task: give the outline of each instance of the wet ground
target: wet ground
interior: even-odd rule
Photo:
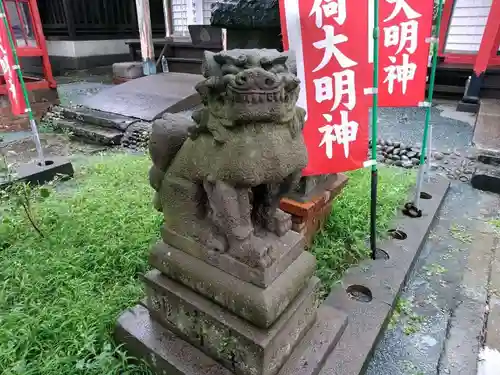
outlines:
[[[486,320],[488,308],[491,263],[497,237],[490,223],[497,217],[500,201],[498,196],[473,189],[468,183],[452,180],[451,187],[435,225],[418,261],[415,271],[401,297],[393,317],[375,352],[366,375],[419,375],[452,374],[473,375],[477,373],[478,357],[488,330]],[[433,147],[439,152],[445,152],[443,159],[433,162],[439,166],[431,174],[448,174],[443,168],[456,169],[465,161],[473,166],[471,143],[474,121],[471,115],[456,113],[453,109],[455,104],[445,102],[432,109]],[[401,141],[407,144],[419,144],[421,140],[425,113],[425,109],[382,109],[380,113],[380,137]],[[491,375],[500,373],[496,367],[495,372],[483,372],[482,375]]]

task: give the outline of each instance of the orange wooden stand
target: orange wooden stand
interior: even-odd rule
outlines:
[[[312,244],[315,234],[322,229],[325,221],[331,213],[334,200],[341,192],[348,182],[348,177],[343,174],[337,174],[335,179],[328,185],[322,193],[312,198],[310,201],[302,203],[288,198],[283,198],[280,204],[280,208],[284,211],[292,215],[292,229],[305,236],[307,247]]]

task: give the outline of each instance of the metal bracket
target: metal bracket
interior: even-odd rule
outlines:
[[[377,161],[375,160],[369,159],[371,160],[364,161],[363,163],[363,167],[365,168],[370,167],[376,165],[377,165]]]
[[[421,102],[419,102],[418,105],[418,107],[422,107],[426,108],[428,107],[432,107],[432,103],[425,101]]]

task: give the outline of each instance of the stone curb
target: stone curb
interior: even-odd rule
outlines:
[[[423,213],[422,218],[411,218],[401,215],[395,221],[393,228],[401,231],[404,239],[391,238],[380,243],[378,248],[389,255],[389,259],[366,260],[348,270],[344,276],[341,283],[331,291],[324,304],[339,309],[348,315],[348,324],[341,338],[327,360],[319,375],[358,375],[364,373],[371,357],[372,353],[384,331],[401,292],[412,272],[421,250],[450,185],[449,181],[443,178],[438,178],[434,182],[425,184],[423,188],[423,192],[429,193],[433,198],[420,200]]]

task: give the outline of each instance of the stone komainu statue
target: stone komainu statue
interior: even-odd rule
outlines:
[[[265,268],[274,262],[273,243],[291,229],[291,217],[279,209],[280,198],[300,179],[301,171],[307,164],[307,154],[302,134],[305,111],[296,106],[299,92],[299,81],[289,68],[286,54],[273,50],[231,50],[215,54],[206,51],[203,66],[204,81],[195,86],[202,98],[203,108],[193,114],[194,123],[182,116],[169,114],[154,122],[149,147],[153,165],[150,170],[150,183],[156,192],[154,202],[156,208],[164,213],[165,223],[163,235],[171,245],[180,248],[194,242],[208,251],[223,252],[252,267]]]

